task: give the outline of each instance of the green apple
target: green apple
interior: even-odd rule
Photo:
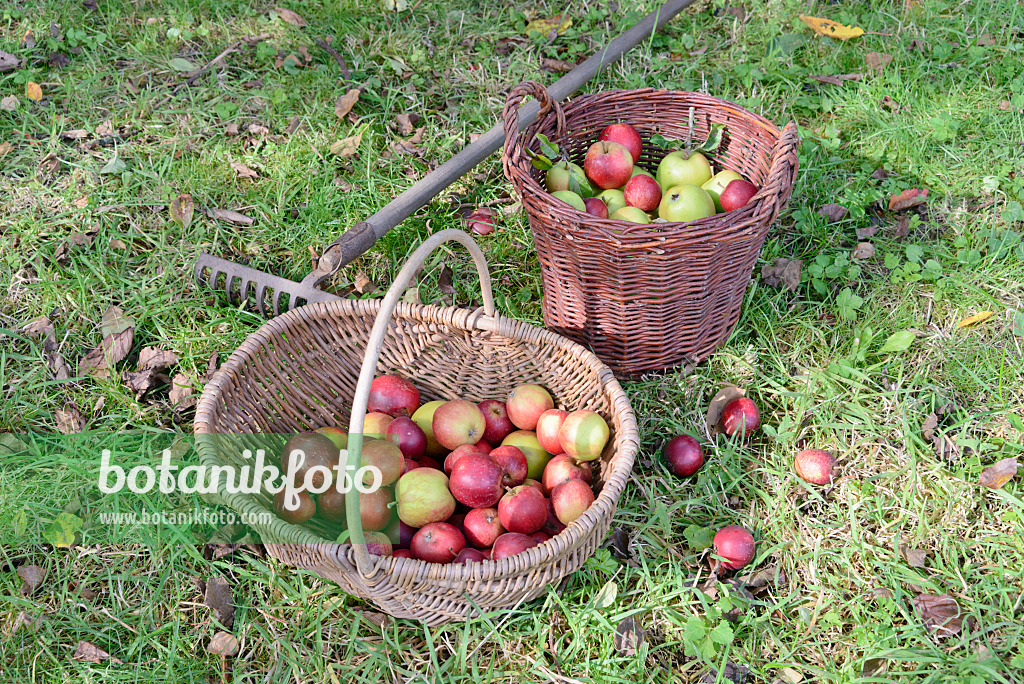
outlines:
[[[634,165],[631,177],[642,174],[650,177],[655,179],[654,175],[638,166]]]
[[[717,212],[721,213],[723,210],[719,200],[720,194],[732,180],[743,179],[739,173],[728,169],[719,172],[701,186],[712,198],[715,204]]]
[[[598,196],[608,207],[609,216],[627,205],[626,203],[623,191],[618,189],[609,189],[601,192]]]
[[[647,224],[651,223],[650,217],[642,210],[637,207],[627,206],[618,210],[613,214],[609,215],[611,219],[636,223],[641,224]]]
[[[714,202],[709,194],[701,188],[695,185],[686,184],[669,188],[665,193],[658,210],[659,217],[671,222],[687,222],[714,215],[716,211]]]
[[[591,197],[595,195],[594,188],[587,178],[583,169],[579,165],[561,160],[546,172],[545,185],[547,190],[552,193],[563,190],[570,190],[570,173],[574,176],[579,184],[582,197]]]
[[[560,190],[552,193],[552,196],[568,204],[579,211],[584,212],[587,210],[581,197],[572,191],[566,190]]]
[[[665,192],[670,188],[681,185],[689,185],[700,186],[712,178],[713,174],[711,166],[705,156],[698,152],[693,152],[687,157],[684,151],[676,151],[670,153],[663,158],[657,169],[656,179]]]

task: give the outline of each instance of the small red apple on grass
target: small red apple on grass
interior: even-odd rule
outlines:
[[[794,463],[796,474],[807,482],[819,485],[826,485],[832,482],[835,459],[828,451],[817,449],[803,449],[796,455]]]
[[[498,505],[499,519],[503,528],[508,531],[529,534],[540,530],[545,524],[547,517],[547,510],[544,496],[537,492],[535,488],[527,486],[519,486],[508,491],[501,499]]]
[[[537,541],[527,535],[519,533],[506,532],[497,539],[494,544],[491,551],[491,560],[497,561],[523,552],[528,549],[538,545]]]
[[[474,444],[481,440],[486,427],[485,417],[476,404],[466,400],[456,399],[444,403],[434,411],[432,419],[432,428],[434,436],[440,445],[451,451],[464,444]]]
[[[554,488],[551,493],[552,505],[556,516],[561,523],[568,525],[582,515],[594,501],[595,497],[589,484],[581,480],[573,479],[561,483]]]
[[[603,189],[621,188],[631,177],[634,161],[629,151],[625,146],[614,142],[600,141],[594,143],[588,150],[584,159],[584,169],[587,176],[594,184]]]
[[[492,399],[479,402],[478,407],[484,415],[486,428],[481,439],[492,445],[500,444],[505,437],[516,429],[508,416],[507,408],[504,402]]]
[[[704,463],[704,456],[699,442],[690,435],[683,434],[672,438],[665,446],[663,454],[671,472],[675,475],[681,477],[689,477],[698,471]]]
[[[445,522],[428,523],[416,533],[411,542],[410,550],[415,558],[431,563],[450,563],[465,547],[465,540],[461,532],[454,526]]]
[[[714,552],[725,559],[723,566],[729,569],[736,570],[741,569],[752,561],[755,555],[755,543],[752,534],[742,527],[733,525],[720,529],[715,535],[713,541]]]
[[[623,189],[624,195],[627,205],[638,208],[645,212],[651,212],[657,210],[662,199],[662,189],[654,178],[643,174],[639,174],[629,179]]]
[[[420,394],[416,387],[407,379],[392,375],[384,375],[376,378],[372,381],[367,405],[367,412],[381,412],[396,417],[413,415],[420,405]]]
[[[741,439],[748,437],[759,428],[761,423],[759,412],[755,403],[747,397],[740,397],[729,402],[722,410],[721,419],[722,426],[726,434],[730,436],[738,435]]]
[[[642,140],[638,132],[632,125],[625,123],[616,123],[608,126],[602,131],[598,138],[599,141],[606,141],[615,142],[620,144],[627,148],[634,163],[637,163],[640,158],[642,151]]]
[[[506,532],[500,521],[498,510],[492,507],[490,508],[479,508],[471,510],[465,515],[464,526],[466,540],[469,545],[481,549],[491,547],[496,539]]]
[[[720,194],[719,201],[723,211],[732,211],[740,208],[746,205],[749,201],[760,189],[755,185],[744,179],[737,179],[731,181]]]

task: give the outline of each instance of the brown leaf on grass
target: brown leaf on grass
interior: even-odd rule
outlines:
[[[46,575],[46,570],[36,565],[24,565],[17,568],[17,574],[22,580],[21,594],[24,596],[29,596],[35,592],[45,579]]]
[[[990,311],[982,311],[982,312],[966,318],[958,322],[957,329],[962,328],[986,321],[994,315],[994,312]]]
[[[225,128],[225,134],[229,136],[234,136],[239,134],[239,129],[237,123],[229,123]]]
[[[104,337],[114,334],[120,333],[135,327],[136,323],[133,317],[126,315],[120,307],[114,306],[109,306],[105,311],[102,317],[100,327],[101,335]]]
[[[836,85],[842,85],[846,80],[859,81],[863,79],[863,74],[857,73],[847,73],[849,74],[829,75],[809,75],[808,78],[824,83]]]
[[[187,229],[191,222],[194,211],[194,206],[191,196],[187,194],[180,194],[178,197],[172,200],[169,206],[169,212],[171,220],[176,223],[183,229]]]
[[[28,81],[26,84],[25,95],[28,99],[35,101],[41,101],[42,95],[41,87],[36,83],[32,81]]]
[[[88,137],[90,135],[88,131],[84,129],[74,129],[70,130],[65,130],[61,135],[62,138],[70,140],[76,140]]]
[[[905,544],[898,544],[898,551],[900,555],[911,567],[918,568],[922,568],[926,567],[928,551],[924,549],[920,549],[912,548]]]
[[[864,228],[859,228],[855,229],[856,236],[860,239],[864,239],[869,238],[874,236],[878,233],[879,227],[876,225],[871,225]]]
[[[56,342],[52,336],[47,338],[44,344],[45,351],[44,356],[46,363],[52,374],[54,380],[61,381],[71,378],[71,372],[65,360],[61,354],[56,351]]]
[[[38,168],[40,173],[49,174],[57,173],[61,166],[61,161],[54,152],[49,152],[39,163]]]
[[[149,369],[134,372],[126,371],[122,375],[122,382],[130,389],[135,392],[136,400],[140,399],[150,390],[158,384],[161,378],[166,378],[166,376],[162,376],[156,371]]]
[[[358,150],[361,141],[362,133],[342,139],[332,144],[329,151],[333,154],[343,157],[348,157],[354,155]]]
[[[861,260],[870,258],[875,255],[876,250],[872,243],[866,242],[860,242],[853,251],[852,256],[855,259]]]
[[[178,411],[182,411],[192,407],[197,403],[198,399],[195,395],[192,387],[193,381],[191,377],[183,373],[176,373],[172,379],[172,386],[169,395],[169,399],[173,407]]]
[[[0,99],[0,110],[13,112],[19,107],[19,101],[17,97],[13,95],[9,95]]]
[[[909,217],[905,214],[900,216],[893,234],[895,238],[900,239],[907,237],[909,233],[910,221]]]
[[[415,124],[422,118],[419,114],[413,113],[401,113],[395,116],[395,126],[398,133],[403,136],[409,136],[413,134],[415,130]]]
[[[888,109],[892,112],[896,112],[900,111],[901,107],[897,102],[888,95],[885,95],[879,102],[880,106],[884,108]]]
[[[357,292],[361,294],[365,294],[374,290],[376,286],[368,276],[360,270],[356,275],[354,281],[354,286]]]
[[[362,609],[358,609],[360,617],[379,628],[384,628],[393,624],[394,620],[391,616],[375,611]]]
[[[762,280],[769,286],[785,289],[789,291],[796,291],[800,284],[802,267],[804,262],[800,260],[793,260],[779,257],[774,260],[772,264],[763,266],[761,273]]]
[[[358,101],[360,96],[360,89],[354,88],[349,90],[344,94],[339,96],[335,103],[334,109],[336,116],[340,119],[344,119],[346,115],[350,112]]]
[[[226,657],[236,655],[239,649],[238,639],[233,635],[227,632],[219,631],[212,637],[207,649],[209,653]]]
[[[619,624],[613,638],[613,645],[617,653],[624,657],[630,657],[634,656],[644,643],[646,638],[646,631],[640,623],[634,616],[624,618]]]
[[[151,346],[142,348],[139,356],[138,365],[138,370],[154,370],[160,372],[167,370],[179,361],[179,357],[176,353],[162,349],[158,347]]]
[[[13,149],[11,144],[7,142],[0,142],[0,157],[2,157],[9,153]]]
[[[960,607],[954,598],[948,594],[936,595],[922,594],[913,599],[913,604],[919,615],[924,625],[930,631],[940,636],[946,636],[959,633],[962,627],[962,619]]]
[[[861,676],[864,677],[874,677],[888,671],[888,661],[882,658],[869,658],[863,662]]]
[[[278,7],[274,9],[282,21],[301,28],[307,26],[307,23],[300,15],[293,11],[285,8]]]
[[[44,339],[54,334],[54,326],[48,317],[44,315],[36,318],[22,326],[21,332],[34,339]]]
[[[885,168],[881,167],[872,172],[871,177],[872,179],[879,180],[883,181],[888,179],[890,174]]]
[[[750,680],[750,669],[742,665],[738,665],[727,661],[721,672],[721,679],[718,678],[718,670],[712,666],[710,671],[704,674],[699,681],[703,684],[714,684],[719,681],[724,682],[730,682],[733,684],[747,684]]]
[[[836,203],[830,203],[821,207],[817,213],[832,222],[837,222],[843,220],[849,213],[847,208]]]
[[[866,54],[865,59],[867,65],[870,70],[876,72],[881,72],[892,62],[893,58],[891,54],[876,52],[870,52]]]
[[[301,119],[300,115],[294,115],[289,124],[286,128],[284,132],[285,135],[292,135],[300,128],[301,124]]]
[[[882,598],[886,598],[890,599],[895,598],[893,594],[889,589],[882,587],[875,587],[867,592],[868,597],[873,599]]]
[[[22,629],[26,629],[31,633],[36,633],[46,620],[41,615],[34,618],[29,617],[27,613],[20,611],[9,633],[12,636],[16,634]]]
[[[977,45],[984,47],[995,45],[997,42],[995,38],[988,33],[984,33],[979,36],[977,40]]]
[[[444,294],[454,295],[457,292],[453,285],[453,271],[447,264],[443,264],[441,271],[438,277],[438,289]]]
[[[731,385],[727,385],[717,392],[712,399],[709,404],[705,419],[707,428],[712,434],[716,434],[720,431],[719,424],[721,420],[721,415],[725,405],[735,399],[746,396],[746,391],[738,387]]]
[[[124,359],[130,351],[133,342],[134,328],[129,328],[122,331],[105,336],[100,345],[92,349],[79,361],[78,374],[83,376],[90,375],[99,378],[109,378],[112,367]]]
[[[917,39],[912,39],[909,44],[909,50],[915,50],[921,52],[925,52],[925,45],[924,41]]]
[[[108,119],[100,124],[96,129],[96,135],[100,137],[105,137],[109,136],[114,135],[115,131],[112,125],[112,122]]]
[[[927,189],[910,188],[897,194],[891,195],[888,206],[890,211],[901,211],[917,205],[923,204],[926,200],[928,193]]]
[[[99,664],[105,660],[109,659],[111,663],[118,664],[124,664],[122,661],[91,643],[80,639],[73,655],[73,659]]]
[[[0,50],[0,73],[1,73],[13,70],[17,68],[21,61],[19,57],[13,54]]]
[[[211,218],[217,220],[222,220],[236,225],[245,226],[252,226],[254,223],[254,219],[248,216],[232,210],[216,208],[209,208],[206,213]]]
[[[55,423],[58,430],[64,434],[76,434],[82,432],[85,426],[85,420],[74,401],[64,405],[64,409],[58,409],[54,411]]]
[[[572,70],[574,66],[566,61],[557,59],[546,58],[542,58],[541,63],[541,68],[547,71],[557,73],[566,73]]]
[[[233,604],[233,596],[230,586],[225,578],[216,576],[206,582],[204,601],[206,605],[212,609],[216,620],[226,629],[230,629],[233,623],[235,608]]]
[[[259,179],[259,174],[255,171],[246,165],[238,162],[231,162],[230,166],[240,178]]]
[[[111,238],[108,244],[108,249],[127,249],[127,246],[125,242],[117,238]]]
[[[1013,457],[1003,459],[984,469],[979,476],[979,483],[984,486],[993,489],[999,489],[1008,482],[1016,475],[1018,468],[1018,463],[1017,458]]]

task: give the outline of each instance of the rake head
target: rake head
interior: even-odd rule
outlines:
[[[246,302],[253,306],[264,316],[276,315],[310,302],[323,302],[341,300],[339,296],[325,292],[318,288],[270,274],[202,252],[196,261],[194,276],[197,283],[224,295],[230,303],[236,305]]]

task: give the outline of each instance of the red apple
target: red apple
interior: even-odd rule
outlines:
[[[494,448],[488,455],[506,471],[501,484],[506,487],[514,487],[520,485],[525,481],[528,471],[528,463],[525,455],[518,447],[507,445]]]
[[[539,416],[536,427],[536,433],[537,439],[543,449],[548,452],[555,455],[563,453],[562,447],[558,439],[558,433],[569,412],[562,410],[553,408],[545,411]]]
[[[740,397],[729,402],[723,409],[721,417],[722,426],[726,434],[730,436],[737,435],[741,438],[746,438],[760,427],[760,416],[757,407],[752,400],[746,397]]]
[[[609,427],[603,417],[593,411],[585,410],[579,410],[571,413],[566,417],[559,431],[559,441],[566,454],[579,461],[589,461],[599,458],[609,438]]]
[[[500,444],[507,435],[514,431],[515,427],[509,419],[505,403],[495,399],[489,399],[479,403],[478,407],[484,415],[486,427],[483,436],[483,440],[492,445]]]
[[[521,430],[534,430],[541,414],[545,411],[554,407],[554,402],[549,392],[541,386],[532,384],[523,384],[513,389],[506,400],[507,412],[512,423]]]
[[[485,417],[476,404],[463,399],[457,399],[444,403],[435,410],[432,421],[432,427],[434,435],[440,445],[447,449],[452,450],[464,444],[474,444],[481,439],[486,427]]]
[[[439,462],[432,458],[428,456],[424,456],[417,461],[420,467],[429,468],[441,471],[443,471],[443,467]]]
[[[437,408],[444,404],[444,401],[434,400],[421,405],[411,417],[424,432],[427,439],[427,443],[426,454],[433,456],[441,456],[446,450],[437,441],[433,434],[432,423],[433,415]]]
[[[299,491],[295,492],[298,502],[298,506],[293,509],[286,508],[286,490],[283,489],[275,495],[273,502],[274,510],[278,517],[286,522],[293,524],[301,524],[311,519],[316,512],[316,505],[309,493],[305,491]]]
[[[400,520],[398,521],[398,546],[403,549],[408,549],[411,543],[411,539],[415,534],[418,528],[413,527]]]
[[[386,432],[387,439],[397,445],[405,457],[415,459],[425,455],[427,443],[426,435],[416,422],[409,417],[401,416],[393,420],[388,426]]]
[[[395,417],[402,416],[411,416],[420,407],[420,394],[416,387],[407,379],[392,375],[384,375],[376,378],[372,381],[367,404],[367,411],[385,413]]]
[[[456,555],[456,556],[451,562],[454,564],[464,564],[472,562],[478,562],[489,559],[484,553],[477,549],[466,547]]]
[[[395,500],[391,488],[382,487],[370,493],[358,493],[360,505],[360,520],[364,531],[383,531],[391,521],[393,513],[393,508],[389,506]]]
[[[380,532],[365,532],[366,550],[370,555],[383,556],[392,556],[392,546],[390,541],[387,536]]]
[[[592,480],[592,472],[590,464],[586,462],[578,463],[566,454],[562,454],[553,458],[545,467],[542,480],[542,485],[546,493],[550,493],[556,486],[570,479],[579,479],[589,484]]]
[[[607,219],[609,216],[608,208],[604,201],[595,197],[583,198],[586,213],[602,218]]]
[[[394,418],[388,414],[380,412],[370,412],[365,415],[363,430],[364,440],[368,438],[379,439],[385,439],[387,436],[387,429]]]
[[[525,486],[519,486],[508,491],[501,499],[498,505],[498,513],[501,524],[507,531],[528,534],[535,532],[543,527],[547,518],[547,510],[544,496],[538,493],[533,487]]]
[[[497,539],[492,547],[491,560],[497,561],[510,556],[516,555],[524,551],[537,545],[537,541],[524,534],[507,532]]]
[[[826,485],[832,482],[835,459],[828,451],[817,449],[803,449],[796,456],[794,464],[797,475],[807,482],[819,485]]]
[[[663,454],[671,472],[680,477],[689,477],[698,471],[704,463],[704,456],[699,442],[690,435],[682,434],[671,439],[664,448]]]
[[[552,505],[556,516],[560,522],[567,525],[581,516],[593,502],[595,497],[591,488],[586,482],[576,479],[572,479],[561,483],[554,488],[551,493]]]
[[[482,548],[489,548],[498,537],[504,534],[505,530],[500,522],[498,510],[492,507],[473,509],[465,515],[464,525],[466,541],[473,547]]]
[[[434,522],[424,526],[413,537],[410,548],[414,558],[431,563],[450,563],[465,546],[465,540],[461,532],[454,526],[445,522]]]
[[[723,563],[724,567],[734,570],[738,570],[750,563],[755,555],[755,542],[750,532],[739,526],[727,526],[716,533],[713,540],[713,547],[716,554],[726,559]]]
[[[631,125],[624,123],[616,123],[608,126],[603,130],[598,138],[599,141],[609,141],[618,143],[626,147],[629,152],[634,164],[639,161],[642,150],[642,140],[637,130]]]
[[[584,159],[584,169],[587,176],[593,183],[603,189],[620,188],[631,178],[634,160],[629,151],[625,146],[615,142],[603,141],[597,141],[589,148]]]
[[[654,178],[643,174],[639,174],[629,179],[623,190],[627,205],[635,207],[647,212],[655,211],[659,207],[662,197],[662,189]]]
[[[555,536],[565,529],[565,524],[560,521],[555,514],[552,502],[550,498],[546,498],[545,502],[547,510],[547,519],[541,530],[553,538]]]
[[[731,211],[745,206],[748,202],[760,189],[755,185],[744,179],[735,179],[730,182],[720,194],[719,201],[723,211]]]
[[[316,503],[316,512],[321,518],[330,522],[344,522],[346,519],[345,494],[339,491],[336,487],[331,487],[326,490],[317,496]]]
[[[315,489],[323,486],[327,477],[333,478],[334,473],[330,469],[339,463],[340,450],[328,436],[314,432],[294,434],[286,443],[282,450],[281,467],[286,475],[291,465],[295,464],[294,483],[295,488],[304,488],[307,473],[315,467],[310,478],[310,483]]]
[[[404,459],[403,475],[408,472],[416,468],[421,466],[418,462],[414,460],[409,458]]]
[[[529,486],[533,487],[539,491],[542,495],[547,496],[547,493],[543,485],[540,481],[533,479],[527,478],[523,483],[524,486]]]
[[[462,457],[469,454],[486,455],[479,452],[474,445],[462,445],[449,453],[446,457],[443,466],[444,471],[450,476],[456,462]]]
[[[540,480],[544,468],[552,455],[541,447],[535,433],[527,430],[518,430],[509,435],[503,440],[502,445],[511,445],[517,447],[525,454],[528,464],[528,477],[535,480]]]
[[[465,535],[464,523],[467,513],[463,513],[457,511],[444,522],[446,522],[456,527],[461,532]]]
[[[382,478],[380,482],[381,486],[387,486],[392,484],[402,476],[404,469],[404,459],[399,448],[391,442],[383,440],[370,440],[363,443],[361,461],[362,466],[374,466],[380,471]],[[364,484],[370,484],[373,478],[368,473],[363,476]]]
[[[399,518],[407,525],[418,528],[432,522],[444,521],[452,515],[455,510],[455,500],[449,490],[448,479],[442,471],[430,468],[420,467],[400,477],[395,490]]]
[[[403,558],[412,559],[413,555],[409,549],[396,549],[392,551],[392,557],[397,558]]]
[[[449,484],[452,495],[460,502],[472,508],[483,508],[494,506],[501,499],[504,489],[502,482],[505,472],[501,466],[489,457],[478,454],[467,454],[459,459],[453,467]]]
[[[550,539],[550,536],[541,530],[539,530],[528,535],[533,539],[539,544],[541,544]]]

